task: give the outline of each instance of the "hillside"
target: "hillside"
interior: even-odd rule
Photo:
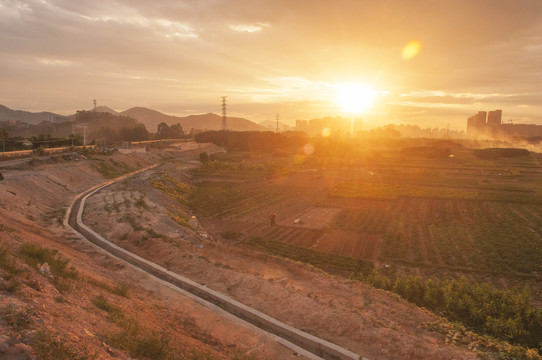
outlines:
[[[149,131],[155,131],[159,123],[164,122],[169,125],[180,123],[184,131],[188,133],[191,129],[210,130],[220,130],[222,127],[222,120],[221,116],[211,113],[196,115],[191,115],[184,117],[173,116],[164,114],[155,110],[142,107],[135,107],[119,113],[122,115],[129,116],[136,119],[145,125]],[[264,131],[267,129],[244,118],[228,117],[228,129],[238,131]]]
[[[103,112],[118,116],[123,114],[116,111],[105,105],[103,106],[97,106],[94,110],[94,111],[99,112]]]
[[[71,120],[71,117],[61,115],[50,112],[33,112],[18,110],[13,110],[5,106],[0,105],[0,121],[17,121],[24,122],[30,124],[38,124],[44,121],[49,121],[62,122]]]
[[[180,121],[177,117],[164,114],[158,111],[142,107],[134,107],[127,110],[120,112],[124,116],[128,116],[137,120],[144,124],[149,131],[155,132],[159,123],[164,122],[169,125],[175,124]]]
[[[87,155],[88,160],[72,161],[59,159],[34,161],[30,164],[10,166],[0,162],[4,180],[0,182],[0,358],[21,360],[40,359],[209,359],[299,359],[293,353],[262,332],[229,315],[212,310],[164,285],[126,263],[106,254],[64,227],[62,221],[67,207],[78,193],[108,179],[103,176],[115,176],[126,171],[176,157],[184,162],[194,158],[195,153],[152,152],[148,153],[101,155]],[[190,247],[190,234],[174,223],[172,231],[187,238],[177,244]],[[123,199],[123,207],[131,203],[132,210],[138,209],[137,200]],[[204,148],[211,153],[217,149]]]

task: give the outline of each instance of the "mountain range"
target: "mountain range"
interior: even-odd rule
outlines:
[[[10,109],[6,106],[0,105],[0,121],[16,121],[24,122],[30,124],[37,124],[43,121],[50,121],[52,120],[60,122],[68,121],[72,119],[68,116],[64,116],[60,115],[50,112],[39,112],[35,113],[21,110],[14,110]]]
[[[148,131],[155,132],[159,123],[164,122],[169,125],[180,123],[184,131],[188,133],[191,129],[208,130],[218,130],[222,129],[222,117],[216,114],[211,113],[181,117],[164,114],[158,111],[142,107],[134,107],[124,111],[118,112],[106,106],[98,106],[95,111],[102,112],[108,112],[115,115],[122,116],[127,116],[135,119],[144,124]],[[19,110],[12,110],[0,104],[0,121],[19,121],[31,124],[37,124],[43,121],[48,121],[63,122],[73,120],[74,116],[64,116],[49,112],[40,112],[36,113]],[[227,117],[227,129],[239,131],[264,131],[269,130],[265,127],[257,124],[247,119],[235,117]]]

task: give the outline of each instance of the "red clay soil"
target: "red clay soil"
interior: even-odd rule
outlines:
[[[57,359],[62,358],[131,359],[136,357],[110,339],[116,334],[126,333],[126,328],[108,312],[95,305],[101,296],[128,321],[135,320],[139,325],[142,338],[165,336],[172,356],[184,354],[188,358],[228,359],[243,356],[267,359],[291,359],[299,357],[268,334],[223,312],[209,309],[128,265],[106,254],[60,225],[63,212],[78,193],[107,180],[96,170],[97,164],[117,162],[135,169],[169,158],[194,158],[198,153],[177,153],[162,151],[154,151],[149,154],[116,154],[112,156],[94,155],[87,160],[67,161],[56,159],[11,167],[0,164],[4,178],[0,183],[0,250],[8,252],[4,255],[5,262],[0,263],[0,359]],[[33,243],[45,248],[54,250],[76,270],[77,277],[68,281],[67,287],[60,292],[53,284],[55,279],[42,274],[23,260],[19,252],[22,244]],[[111,289],[125,284],[128,289],[128,297],[116,295]],[[14,276],[7,263],[19,268]]]

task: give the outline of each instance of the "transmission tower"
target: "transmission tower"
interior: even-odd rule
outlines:
[[[222,130],[227,130],[227,124],[226,107],[226,96],[222,96]]]
[[[93,111],[96,112],[97,104],[97,102],[95,98],[93,101],[94,108],[93,106]]]
[[[276,117],[276,133],[279,133],[279,115],[277,112]]]

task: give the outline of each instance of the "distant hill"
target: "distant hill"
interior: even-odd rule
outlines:
[[[109,113],[118,116],[122,114],[106,106],[97,106],[94,111],[99,112]]]
[[[73,118],[69,116],[64,116],[57,114],[49,112],[41,112],[35,113],[26,111],[9,109],[9,108],[0,104],[0,121],[19,121],[24,122],[30,124],[38,124],[43,121],[47,121],[64,122],[72,120]]]
[[[222,127],[222,120],[221,116],[212,113],[182,117],[173,116],[164,114],[158,111],[142,107],[136,107],[120,112],[120,113],[106,106],[98,106],[95,111],[130,117],[144,124],[149,131],[155,132],[159,123],[164,122],[169,125],[180,123],[184,131],[188,133],[191,129],[208,130],[220,130]],[[0,121],[20,121],[32,124],[38,124],[43,121],[67,122],[74,119],[74,115],[68,116],[64,116],[48,112],[33,113],[28,111],[12,110],[0,104]],[[265,127],[243,118],[228,117],[228,129],[239,131],[264,131],[269,130]]]
[[[134,107],[127,110],[121,112],[121,115],[130,117],[135,119],[144,124],[149,131],[155,132],[159,123],[164,122],[169,125],[174,124],[181,121],[177,117],[164,114],[155,110],[150,109],[142,107]],[[184,131],[184,125],[183,128]]]
[[[184,117],[173,116],[164,114],[155,110],[142,107],[135,107],[119,113],[120,115],[132,117],[145,125],[149,131],[156,131],[158,124],[164,122],[169,125],[180,123],[184,131],[188,133],[191,129],[212,130],[220,130],[222,127],[222,119],[219,115],[210,113],[198,115],[192,115]],[[228,129],[239,131],[264,131],[268,129],[244,118],[227,117]]]

